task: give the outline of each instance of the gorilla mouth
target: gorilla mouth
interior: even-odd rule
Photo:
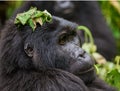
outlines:
[[[94,69],[94,67],[92,67],[86,70],[77,72],[75,75],[79,77],[81,79],[82,79],[85,84],[89,84],[90,83],[95,79],[96,75]]]
[[[94,71],[94,67],[92,67],[88,69],[81,72],[79,70],[78,74],[80,75],[83,74]]]

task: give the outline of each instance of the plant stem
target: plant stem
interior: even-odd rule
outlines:
[[[78,30],[82,30],[88,35],[90,39],[90,43],[93,44],[94,44],[94,41],[92,35],[90,31],[87,27],[83,26],[78,26],[77,28]],[[87,39],[87,36],[85,34],[86,39],[85,37],[85,41],[87,41],[86,37]]]

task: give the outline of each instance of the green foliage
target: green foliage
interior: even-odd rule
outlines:
[[[116,2],[106,1],[99,1],[100,6],[103,14],[108,24],[112,31],[116,41],[117,47],[117,53],[120,54],[120,11],[119,13],[120,9],[119,8],[117,9],[116,7],[120,7],[120,1],[118,0],[114,1]],[[116,60],[114,62],[116,63],[108,62],[104,64],[97,64],[98,69],[99,71],[99,76],[103,79],[109,84],[119,89],[117,90],[120,91],[120,56],[118,56],[114,59]]]
[[[117,0],[113,2],[110,2],[113,0],[109,1],[99,1],[99,4],[101,8],[103,14],[108,24],[111,29],[116,41],[117,47],[117,53],[120,54],[120,41],[119,43],[120,39],[120,11],[119,13],[120,10],[120,9],[119,9],[118,10],[116,9],[117,5],[116,6],[112,4],[112,3],[116,2],[119,6],[119,8],[120,8],[120,1],[118,0]]]
[[[98,69],[98,75],[103,79],[109,84],[117,88],[118,90],[119,91],[120,91],[120,56],[118,56],[115,58],[115,62],[117,63],[108,62],[105,64],[98,64],[96,65]]]
[[[108,73],[107,73],[106,77],[106,81],[111,84],[111,85],[116,87],[119,88],[120,84],[120,73],[117,69],[113,69],[113,70]]]
[[[101,57],[101,56],[100,54],[95,51],[97,51],[96,44],[95,46],[94,41],[92,35],[90,31],[87,27],[83,26],[78,26],[77,30],[78,29],[79,30],[83,30],[85,33],[85,41],[83,45],[82,44],[82,48],[87,52],[90,53],[98,64],[94,65],[95,68],[98,75],[109,84],[117,88],[118,88],[119,91],[120,91],[120,86],[119,88],[120,84],[120,56],[118,56],[115,58],[115,62],[117,63],[107,62],[104,57]],[[102,58],[102,62],[100,62],[101,60],[99,60],[99,56]]]
[[[78,28],[76,29],[84,31],[84,34],[85,34],[85,41],[84,44],[82,46],[83,49],[86,50],[88,53],[93,53],[96,52],[97,49],[96,45],[94,44],[94,41],[91,33],[90,30],[87,27],[84,26],[78,26]],[[90,40],[89,39],[90,39]],[[88,41],[89,40],[89,41]]]
[[[13,14],[14,10],[21,6],[23,3],[23,1],[21,0],[19,1],[6,1],[8,4],[7,8],[6,13],[7,18],[11,18],[9,17]]]
[[[36,27],[36,23],[40,23],[38,24],[43,25],[43,23],[48,22],[49,22],[53,19],[52,18],[51,14],[46,11],[47,10],[42,11],[38,11],[37,8],[33,8],[33,6],[31,9],[26,12],[18,14],[17,15],[15,19],[14,23],[19,25],[23,24],[22,25],[28,24],[33,30],[34,31]]]

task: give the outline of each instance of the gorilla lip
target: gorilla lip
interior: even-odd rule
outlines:
[[[80,72],[78,72],[78,74],[82,74],[87,73],[91,71],[94,71],[94,67],[92,67],[87,70]]]

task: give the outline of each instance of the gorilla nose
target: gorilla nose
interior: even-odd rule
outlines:
[[[77,56],[80,57],[84,58],[85,56],[84,57],[85,51],[84,51]]]
[[[85,51],[84,50],[80,50],[77,58],[85,58]]]
[[[94,62],[93,58],[89,55],[91,54],[86,53],[83,49],[82,53],[81,51],[77,58],[78,60],[87,64],[90,66],[93,66]]]

